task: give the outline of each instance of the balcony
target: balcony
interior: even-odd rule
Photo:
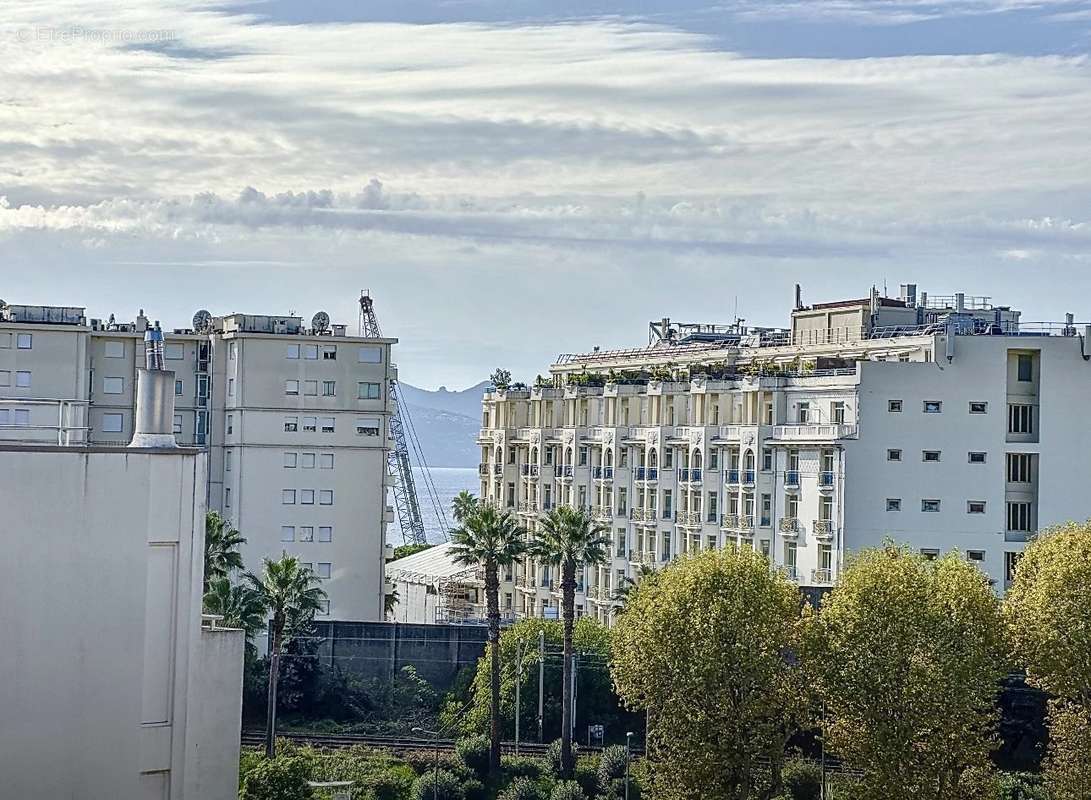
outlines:
[[[725,482],[729,485],[740,485],[740,470],[736,469],[730,469],[726,471]]]
[[[613,466],[597,466],[593,468],[592,473],[594,479],[608,481],[613,479]]]
[[[504,471],[504,466],[501,464],[493,464],[493,471],[494,475],[498,476],[502,476]]]
[[[753,536],[755,527],[754,517],[750,516],[740,515],[735,529],[738,533],[744,536]]]
[[[681,526],[688,527],[699,527],[703,524],[700,512],[692,511],[680,511],[676,513],[676,523]]]
[[[735,514],[723,514],[721,517],[720,524],[721,528],[728,530],[733,530],[737,529],[739,522],[739,515]]]
[[[698,468],[692,468],[690,469],[680,469],[678,472],[678,483],[700,483],[702,480],[702,470]]]
[[[816,569],[811,571],[811,583],[814,585],[832,585],[833,581],[832,569],[827,568],[825,569]]]
[[[657,521],[656,510],[654,509],[641,509],[633,508],[630,512],[630,517],[631,521],[640,523],[641,522],[651,523],[653,524]]]
[[[779,571],[782,575],[790,580],[794,581],[798,580],[798,571],[796,565],[782,565],[779,569]]]
[[[487,477],[490,473],[490,469],[489,464],[485,463],[481,463],[479,466],[479,477]]]
[[[818,477],[818,484],[820,489],[833,489],[835,482],[835,473],[832,471],[820,471]]]
[[[789,469],[784,474],[784,478],[785,486],[789,488],[799,488],[800,484],[800,473],[798,469]]]
[[[754,485],[756,478],[756,472],[752,469],[747,469],[742,472],[742,484],[748,486]]]
[[[596,519],[609,521],[612,517],[612,508],[608,506],[595,506],[591,508],[591,516]]]
[[[569,479],[573,478],[574,474],[574,466],[570,464],[561,466],[560,477],[564,479]]]
[[[522,464],[520,470],[523,477],[535,478],[539,477],[540,469],[538,464]]]
[[[831,520],[816,520],[813,524],[813,531],[816,538],[823,539],[831,539],[833,536],[833,525]]]
[[[856,438],[858,431],[857,425],[833,423],[831,424],[801,424],[779,425],[773,426],[772,433],[772,439],[787,441],[833,442],[838,440]]]
[[[658,480],[658,469],[653,467],[638,467],[635,471],[635,480],[639,482],[654,482]]]
[[[797,536],[800,530],[800,524],[798,519],[794,518],[781,518],[778,528],[779,532],[787,536]]]
[[[527,513],[532,514],[537,513],[536,504],[532,501],[521,501],[518,506],[519,513]]]

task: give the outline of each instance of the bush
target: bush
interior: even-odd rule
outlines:
[[[600,757],[598,775],[599,785],[605,787],[612,781],[624,778],[627,759],[627,752],[625,746],[615,745],[604,749]]]
[[[786,792],[792,800],[818,800],[821,796],[822,772],[820,766],[801,760],[793,760],[786,763],[782,772],[782,778]]]
[[[465,794],[458,778],[451,772],[442,769],[437,772],[427,772],[419,776],[413,785],[411,796],[412,800],[465,800]]]
[[[602,800],[624,800],[625,796],[625,782],[624,777],[611,780],[608,784],[600,784],[600,794],[597,796]],[[641,795],[638,782],[634,778],[630,777],[629,786],[629,800],[640,800]]]
[[[415,779],[414,774],[404,765],[396,765],[366,775],[356,780],[354,790],[354,797],[369,800],[403,800],[412,789]]]
[[[465,766],[480,778],[485,777],[489,771],[490,750],[491,746],[489,737],[482,735],[478,735],[458,740],[456,744],[456,753]]]
[[[549,800],[587,800],[587,795],[578,783],[574,781],[562,781],[556,785],[550,795]]]
[[[487,800],[488,794],[485,784],[476,778],[469,778],[462,783],[463,792],[465,796],[466,800]]]
[[[240,800],[310,800],[314,793],[307,783],[310,778],[310,767],[307,761],[298,757],[282,756],[274,759],[267,759],[256,765],[250,770],[244,779]]]
[[[421,750],[405,752],[403,760],[418,776],[428,773],[435,769],[436,755],[434,751]],[[452,753],[439,753],[439,769],[454,772],[461,766],[461,762]]]
[[[504,756],[502,759],[502,766],[506,773],[514,778],[521,777],[526,777],[535,779],[541,776],[546,767],[540,759],[523,756]]]
[[[599,763],[599,758],[596,756],[584,756],[577,759],[575,767],[574,776],[575,780],[588,796],[592,796],[597,793],[599,785],[598,777]]]
[[[1050,800],[1050,795],[1043,782],[1041,776],[1029,773],[1005,773],[1000,776],[999,785],[998,800]]]
[[[517,777],[512,783],[500,796],[500,800],[544,800],[543,795],[534,781],[525,777]]]
[[[549,769],[555,776],[561,776],[561,763],[562,741],[559,739],[550,743],[547,747],[545,754],[544,759]],[[572,747],[574,758],[578,759],[579,747],[574,741]]]

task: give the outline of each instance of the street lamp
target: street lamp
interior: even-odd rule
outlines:
[[[630,766],[631,739],[634,734],[631,732],[626,732],[626,739],[625,766],[625,775],[624,796],[625,800],[629,800]]]
[[[434,758],[434,775],[433,800],[438,800],[439,796],[438,782],[439,768],[439,732],[427,730],[420,727],[413,727],[410,732],[417,733],[422,733],[432,736],[435,745]]]

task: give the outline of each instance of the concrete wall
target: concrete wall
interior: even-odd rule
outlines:
[[[186,738],[185,797],[197,800],[232,800],[237,797],[237,787],[240,747],[244,644],[244,633],[240,630],[210,629],[206,626],[201,632],[190,675]]]

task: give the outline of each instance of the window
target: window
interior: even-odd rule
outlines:
[[[939,462],[941,459],[941,451],[935,450],[924,450],[922,453],[922,460],[925,462]]]
[[[663,465],[664,469],[671,469],[674,465],[674,448],[665,448],[663,455],[664,460]]]
[[[969,414],[986,414],[988,409],[988,403],[983,401],[971,401],[969,404]]]
[[[33,335],[29,333],[20,333],[16,335],[17,349],[23,349],[28,350],[32,348]]]
[[[937,499],[923,499],[921,502],[921,508],[922,512],[931,513],[936,513],[940,511],[940,507],[941,501]]]
[[[286,358],[292,360],[298,360],[300,357],[300,344],[288,344],[286,350]]]
[[[303,346],[303,354],[305,360],[318,360],[318,344],[308,344]]]
[[[285,417],[283,426],[285,432],[298,432],[298,417],[291,416],[293,417]],[[231,433],[230,428],[227,433]]]
[[[712,448],[709,452],[709,456],[708,469],[711,471],[715,471],[719,469],[719,448]]]
[[[845,417],[846,407],[844,401],[837,401],[832,403],[831,404],[831,421],[835,424],[843,424],[845,421]]]
[[[581,446],[578,451],[579,466],[588,466],[589,448],[585,446]],[[508,463],[514,463],[514,459],[510,459]],[[511,450],[512,454],[514,453],[514,449]]]
[[[228,356],[229,360],[236,360],[237,356],[238,343],[234,341],[231,341],[228,346]]]
[[[318,542],[332,542],[332,534],[333,528],[330,526],[319,526],[318,533]]]
[[[30,371],[16,371],[15,375],[16,377],[16,382],[15,384],[17,388],[30,388],[32,383]]]
[[[967,513],[972,514],[986,514],[986,502],[982,501],[970,500],[967,505]]]
[[[942,401],[936,401],[924,401],[923,406],[923,413],[942,413]]]
[[[304,394],[307,396],[317,396],[318,392],[318,380],[306,380],[304,383]]]
[[[299,395],[299,380],[285,380],[285,395]]]
[[[809,422],[810,412],[810,403],[805,401],[798,404],[798,420],[799,424],[806,424]]]
[[[313,505],[315,501],[315,490],[311,489],[301,489],[299,492],[299,498],[300,504],[307,505]]]
[[[124,378],[120,377],[104,377],[103,382],[103,394],[118,395],[123,393],[124,389]]]
[[[1014,579],[1018,564],[1023,554],[1019,552],[1005,552],[1005,577],[1006,583],[1010,584]]]
[[[165,360],[184,360],[184,345],[180,343],[164,343],[164,356]]]
[[[888,412],[893,413],[898,413],[902,412],[903,408],[903,404],[902,400],[888,400]]]
[[[123,431],[124,416],[120,413],[104,413],[102,419],[102,431],[105,432],[119,433]]]
[[[1031,503],[1027,502],[1007,502],[1007,530],[1017,532],[1028,532],[1032,530],[1031,515]]]
[[[184,386],[182,380],[175,380],[175,396],[182,396],[184,392]]]
[[[987,454],[984,452],[968,452],[968,461],[972,464],[985,464],[987,459]]]
[[[295,542],[295,526],[281,526],[281,535],[280,542]]]
[[[772,496],[769,494],[761,494],[761,506],[760,525],[763,527],[768,527],[771,525],[772,515]]]
[[[921,556],[926,560],[933,561],[939,557],[940,553],[940,549],[930,548],[922,548],[920,551]]]
[[[0,349],[11,349],[11,344],[12,334],[9,332],[0,332]]]
[[[321,420],[321,432],[326,433],[335,433],[335,419],[332,417],[323,417]]]
[[[358,349],[358,363],[382,363],[382,348],[375,346],[363,346]]]
[[[0,408],[0,426],[8,425],[21,426],[28,426],[30,422],[29,413],[29,409],[13,408],[15,409]]]
[[[899,449],[887,449],[887,461],[902,461],[902,451]]]
[[[329,397],[336,396],[336,381],[329,380],[327,381],[323,381],[322,386],[322,395]]]
[[[334,453],[324,453],[319,455],[319,469],[333,469],[334,465]]]
[[[228,414],[226,418],[226,434],[233,434],[233,420],[234,418],[232,414]],[[294,418],[285,418],[285,430],[288,431],[287,422],[288,419],[296,419]],[[296,430],[293,427],[292,430]]]
[[[308,453],[306,452],[302,454],[302,461],[301,466],[305,469],[313,469],[316,464],[316,455],[313,453]]]
[[[672,490],[666,488],[663,492],[662,517],[664,519],[670,519],[673,514],[673,497]]]
[[[109,358],[124,358],[125,354],[125,346],[123,341],[113,340],[108,340],[104,342],[104,357]]]
[[[1019,382],[1033,382],[1033,356],[1029,354],[1018,354],[1017,359],[1017,377]]]
[[[331,576],[331,564],[327,562],[319,562],[317,565],[317,576],[321,579],[329,579]]]
[[[320,505],[333,505],[334,499],[334,494],[333,490],[319,490],[319,501]]]
[[[369,400],[376,400],[381,399],[381,393],[380,384],[375,382],[358,382],[358,399]]]
[[[765,472],[771,472],[773,469],[773,463],[774,453],[772,449],[768,448],[764,448],[762,452],[762,470]]]
[[[1011,483],[1031,483],[1031,455],[1022,453],[1009,453],[1007,456],[1007,480]]]
[[[1033,433],[1033,406],[1026,404],[1009,404],[1008,425],[1008,432],[1014,434],[1029,434]]]
[[[305,416],[303,419],[303,432],[317,432],[317,417],[309,416]]]
[[[363,418],[356,420],[355,426],[356,436],[379,436],[380,428],[380,420],[377,418]]]
[[[183,423],[183,414],[173,414],[173,433],[177,435],[182,433]]]
[[[11,380],[11,372],[8,370],[0,370],[0,387],[9,387]]]
[[[336,360],[337,356],[337,345],[324,345],[322,349],[322,356],[323,360]]]
[[[980,550],[968,550],[966,554],[969,561],[978,562],[983,562],[985,559],[985,552]]]
[[[296,503],[296,489],[282,489],[282,504],[290,505]]]
[[[299,529],[299,542],[313,542],[314,538],[314,530],[313,526],[301,526]]]
[[[886,503],[886,508],[887,512],[901,512],[901,498],[887,498]]]
[[[235,396],[235,378],[228,378],[227,391],[228,396],[233,397]]]
[[[294,452],[284,452],[283,457],[283,466],[286,468],[296,468],[298,461],[298,454]]]
[[[224,508],[230,508],[232,504],[231,497],[231,488],[227,487],[224,491]]]

